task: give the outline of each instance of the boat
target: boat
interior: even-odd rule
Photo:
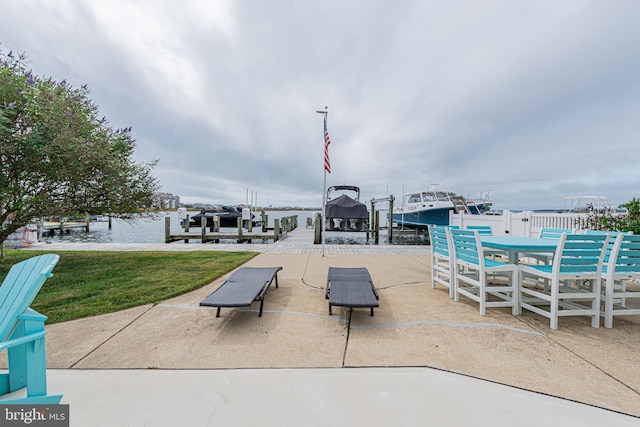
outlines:
[[[598,212],[600,213],[613,210],[608,201],[608,198],[604,196],[569,196],[564,198],[564,211],[568,213],[585,213]]]
[[[199,213],[190,217],[189,224],[190,227],[201,227],[201,218],[206,218],[206,227],[214,227],[214,217],[217,216],[220,220],[219,227],[237,227],[237,219],[242,217],[242,212],[234,206],[222,206],[214,208],[202,209]]]
[[[393,222],[403,228],[426,229],[428,225],[449,225],[449,211],[462,212],[469,214],[483,214],[491,209],[492,203],[488,192],[483,192],[479,199],[470,199],[455,193],[448,188],[440,185],[429,185],[427,190],[404,195],[402,206],[393,209]]]
[[[360,193],[359,187],[342,185],[329,187],[327,191],[327,197],[325,205],[325,231],[366,231],[368,222],[368,211],[366,205],[359,201]],[[345,193],[355,193],[353,198]],[[335,192],[343,192],[337,197]]]

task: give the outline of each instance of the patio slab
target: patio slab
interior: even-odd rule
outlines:
[[[617,319],[615,329],[592,329],[587,318],[561,319],[559,331],[550,331],[547,319],[528,313],[513,317],[508,309],[489,309],[486,316],[479,316],[477,305],[467,301],[453,302],[444,288],[431,289],[429,257],[421,254],[386,255],[374,254],[352,255],[281,254],[263,253],[249,261],[246,266],[282,266],[278,290],[272,285],[266,297],[263,316],[259,319],[257,304],[248,309],[223,309],[220,318],[215,318],[215,310],[197,304],[225,280],[225,276],[200,289],[156,305],[93,318],[47,326],[48,366],[90,369],[179,369],[405,367],[434,368],[512,386],[640,417],[640,379],[636,369],[640,355],[639,318]],[[372,318],[368,310],[336,308],[330,317],[324,291],[328,266],[368,268],[380,293],[380,307]]]

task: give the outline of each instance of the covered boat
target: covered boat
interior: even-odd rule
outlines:
[[[363,203],[359,202],[360,191],[359,187],[353,186],[332,186],[327,191],[327,201],[325,205],[325,230],[330,231],[366,231],[368,219],[368,214],[367,207]],[[338,191],[355,192],[355,199],[346,194],[342,194],[336,197],[332,198],[332,193]]]
[[[468,214],[481,214],[490,210],[492,206],[492,202],[489,197],[489,193],[483,193],[478,201],[466,198],[453,192],[447,188],[440,186],[430,185],[426,191],[407,194],[405,195],[402,206],[394,209],[393,216],[393,221],[399,226],[410,228],[426,229],[428,225],[449,225],[449,211],[464,212]]]
[[[234,206],[223,206],[215,208],[203,209],[197,214],[191,217],[189,223],[190,227],[201,227],[201,218],[206,218],[206,227],[213,227],[214,223],[214,217],[217,216],[220,218],[220,227],[237,227],[237,219],[242,217],[242,212]]]

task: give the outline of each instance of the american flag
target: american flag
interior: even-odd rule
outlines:
[[[329,152],[328,150],[331,143],[328,132],[327,127],[327,117],[325,113],[324,122],[324,138],[325,142],[324,147],[324,168],[326,172],[331,173],[331,170],[329,156]]]

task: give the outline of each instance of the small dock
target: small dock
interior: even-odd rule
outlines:
[[[261,227],[255,227],[258,231],[254,231],[250,222],[245,230],[242,218],[238,218],[238,226],[235,230],[230,228],[226,230],[221,230],[219,226],[207,227],[205,223],[206,218],[203,218],[203,222],[196,232],[189,231],[189,222],[188,218],[184,221],[185,227],[185,231],[178,233],[171,234],[170,217],[165,217],[165,243],[169,243],[183,240],[186,244],[191,240],[198,240],[202,243],[220,243],[221,240],[234,240],[240,243],[246,242],[250,243],[254,240],[272,240],[275,242],[286,237],[289,232],[298,227],[297,215],[279,219],[275,219],[273,228],[268,228],[265,221]]]
[[[69,222],[61,221],[43,221],[39,227],[42,231],[59,231],[62,233],[70,229],[74,229],[81,228],[88,232],[90,227],[89,221],[67,221]]]

